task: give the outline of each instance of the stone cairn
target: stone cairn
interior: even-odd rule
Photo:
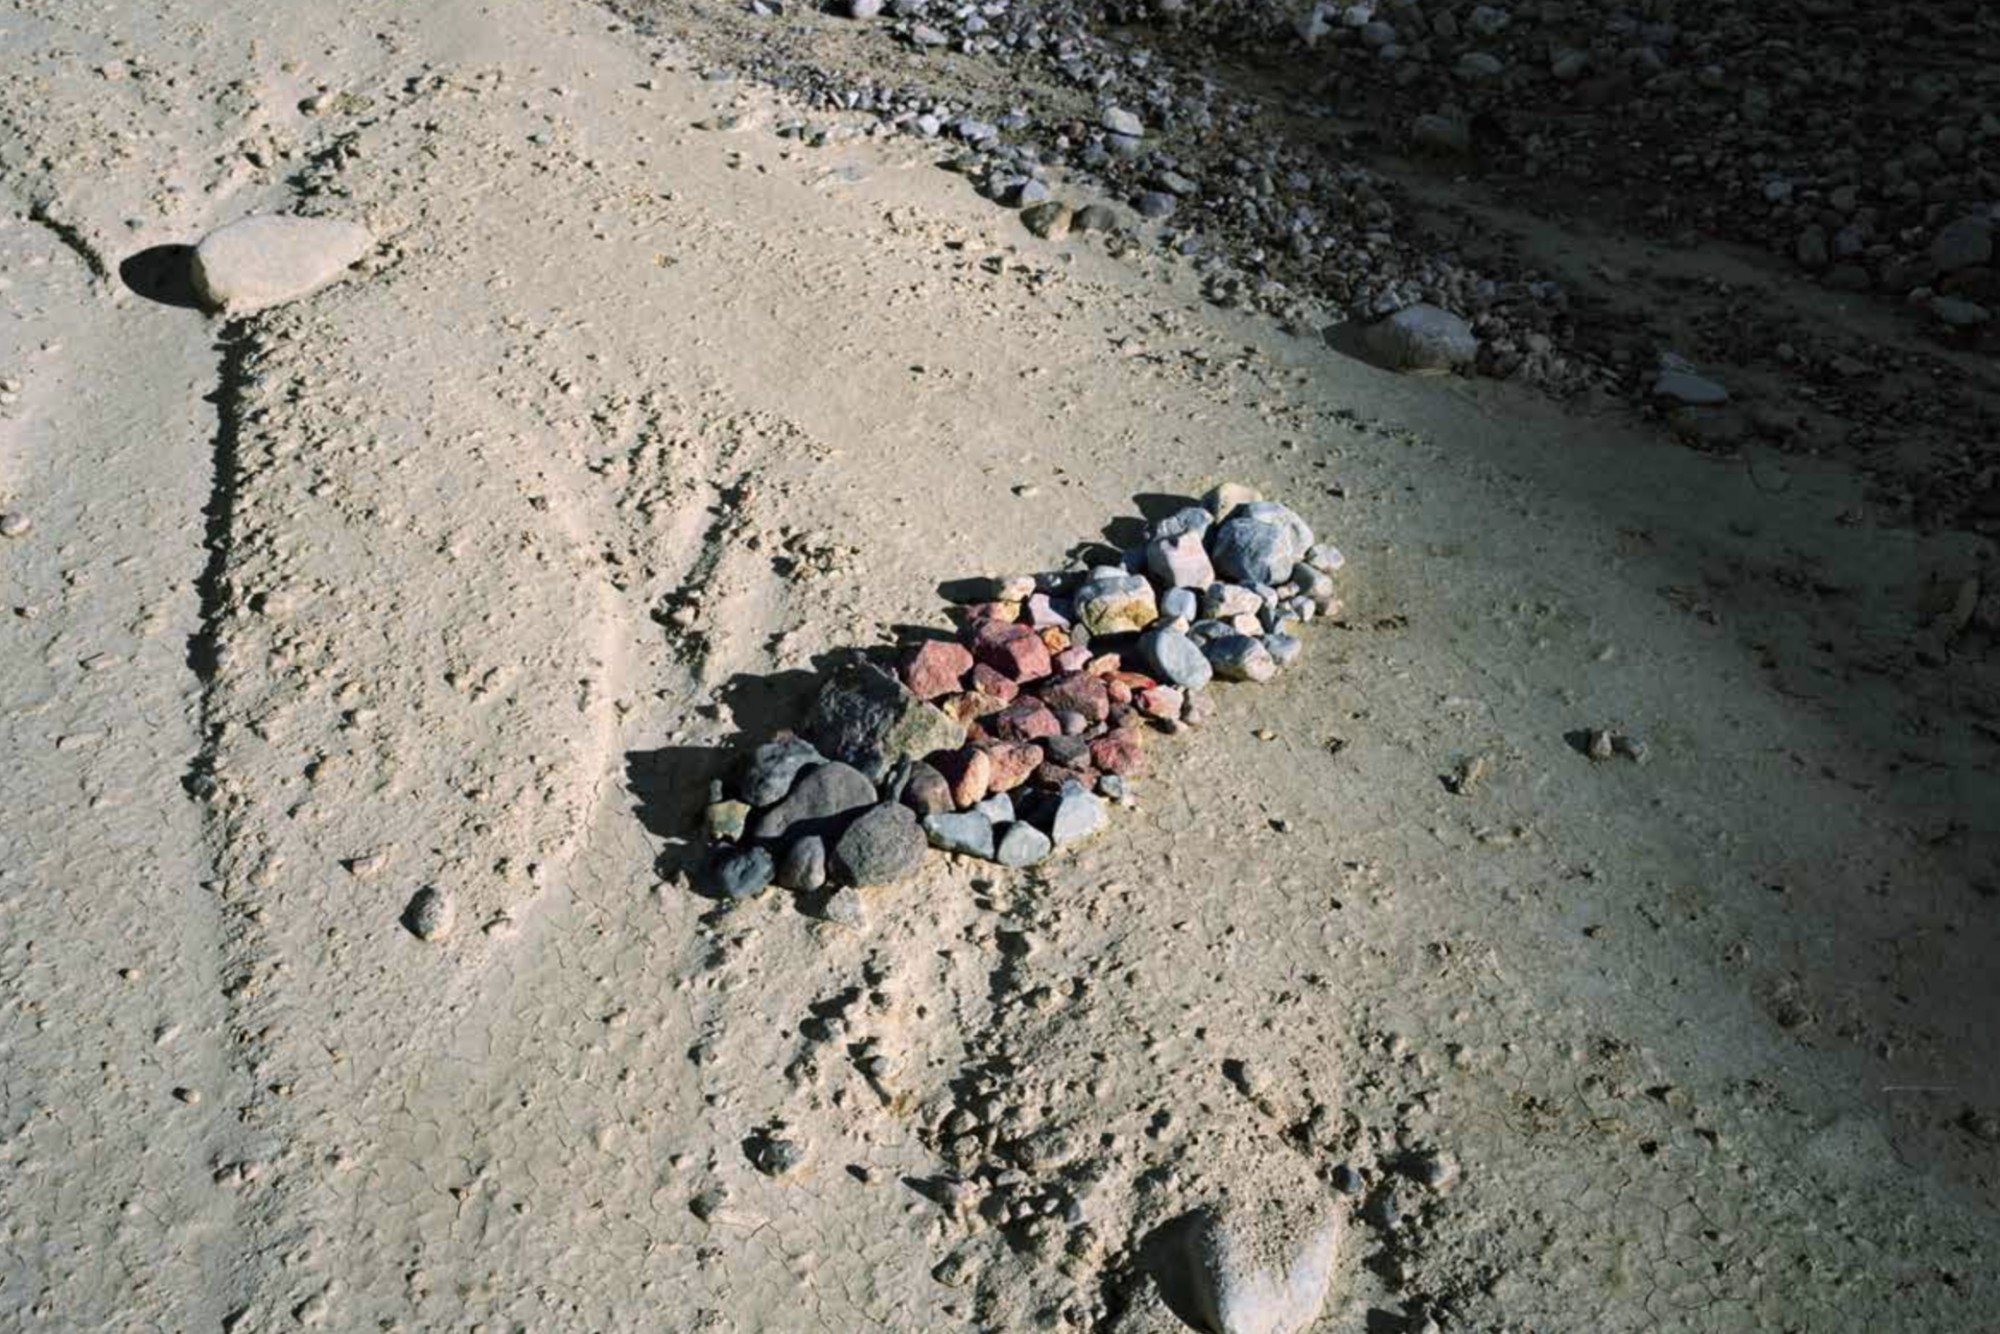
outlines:
[[[1121,564],[991,581],[986,600],[954,608],[959,637],[921,641],[904,653],[894,672],[862,658],[832,671],[798,734],[784,733],[751,751],[733,788],[714,783],[706,813],[713,888],[729,899],[748,899],[774,884],[802,894],[833,887],[826,915],[859,919],[857,888],[895,883],[916,874],[928,847],[1017,867],[1030,867],[1108,824],[1108,803],[1130,803],[1132,779],[1143,770],[1147,735],[1198,725],[1209,715],[1211,680],[1265,682],[1300,655],[1299,627],[1340,610],[1333,579],[1344,559],[1290,509],[1242,486],[1226,485],[1150,526],[1143,547],[1127,552]]]

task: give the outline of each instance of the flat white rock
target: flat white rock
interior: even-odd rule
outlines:
[[[1368,328],[1364,336],[1367,348],[1375,362],[1389,369],[1417,372],[1444,372],[1471,363],[1477,355],[1478,340],[1467,321],[1441,308],[1421,304],[1407,307]]]
[[[196,292],[214,310],[232,314],[245,313],[301,298],[337,279],[368,252],[374,241],[365,226],[350,221],[283,215],[258,215],[244,218],[210,232],[195,248],[190,271]]]

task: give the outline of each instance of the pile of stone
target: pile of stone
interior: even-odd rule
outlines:
[[[732,790],[718,784],[706,813],[714,888],[728,899],[750,898],[774,883],[794,892],[891,884],[917,873],[928,847],[1017,867],[1031,866],[1106,827],[1112,803],[1128,803],[1151,737],[1199,724],[1209,714],[1212,681],[1266,682],[1299,657],[1301,626],[1340,610],[1334,578],[1344,559],[1288,507],[1227,484],[1149,526],[1144,543],[1111,564],[992,581],[983,600],[956,607],[959,634],[916,643],[891,669],[859,657],[830,674],[798,734],[784,734],[751,751]]]

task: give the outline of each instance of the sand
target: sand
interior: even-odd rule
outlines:
[[[1994,930],[1993,646],[1953,610],[1991,544],[1875,524],[1863,485],[1833,462],[1700,456],[1613,411],[1587,416],[1488,382],[1394,376],[1200,299],[1180,267],[1080,237],[1040,242],[909,141],[780,139],[784,105],[579,2],[75,7],[15,0],[4,27],[0,509],[32,524],[0,544],[12,607],[0,660],[10,764],[0,782],[0,1314],[29,1329],[1175,1329],[1149,1268],[1161,1230],[1205,1207],[1352,1210],[1320,1329],[1977,1329],[1997,1321]],[[729,912],[689,888],[705,784],[742,748],[797,720],[825,654],[942,621],[942,582],[1051,566],[1139,502],[1228,480],[1283,497],[1347,553],[1346,610],[1274,684],[1226,688],[1213,724],[1172,744],[1106,834],[1030,874],[934,856],[914,884],[869,892],[861,930],[812,919],[778,892]],[[377,248],[335,286],[244,319],[213,318],[150,278],[216,225],[277,211],[365,223]],[[1595,727],[1642,739],[1647,762],[1590,760],[1573,735]],[[421,940],[403,918],[424,888],[452,905],[449,931]],[[805,1155],[776,1178],[754,1161],[775,1136]],[[1346,1163],[1367,1183],[1352,1200],[1327,1184]]]

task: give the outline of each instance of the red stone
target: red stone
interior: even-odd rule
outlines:
[[[1139,692],[1135,698],[1140,711],[1149,717],[1166,720],[1174,720],[1179,718],[1185,702],[1183,692],[1178,688],[1170,686],[1154,686]]]
[[[1079,782],[1088,787],[1094,786],[1097,776],[1097,772],[1087,765],[1073,768],[1046,762],[1035,771],[1032,780],[1035,786],[1059,790],[1069,782]]]
[[[987,753],[976,748],[968,747],[957,751],[938,754],[930,758],[930,763],[946,779],[954,805],[960,810],[969,807],[988,796],[992,775],[992,761]]]
[[[976,660],[988,665],[1017,683],[1037,680],[1050,674],[1052,666],[1049,652],[1036,633],[1027,627],[987,620],[976,627],[971,638],[971,650]]]
[[[981,749],[988,757],[991,769],[989,792],[995,793],[1011,791],[1027,780],[1042,762],[1042,749],[1031,743],[1000,741],[982,745]]]
[[[1004,704],[1013,701],[1019,692],[1019,686],[1011,679],[999,671],[983,663],[977,663],[972,670],[971,686],[974,691],[1000,700]]]
[[[1041,737],[1059,735],[1062,729],[1055,715],[1041,701],[1025,697],[987,720],[987,730],[994,736],[1013,741],[1031,741]]]
[[[903,678],[913,693],[924,700],[934,700],[958,690],[961,679],[973,666],[972,653],[960,644],[942,640],[924,641],[905,656],[902,670]]]
[[[1105,685],[1100,679],[1081,673],[1066,673],[1039,685],[1036,692],[1044,704],[1058,713],[1074,712],[1083,716],[1087,723],[1101,722],[1108,716],[1110,704]]]
[[[1138,730],[1125,729],[1112,732],[1093,741],[1089,747],[1093,764],[1104,772],[1124,776],[1138,774],[1144,768],[1144,756]]]
[[[1053,664],[1054,669],[1064,672],[1073,672],[1082,671],[1091,660],[1090,650],[1086,647],[1076,646],[1065,650],[1054,657]]]
[[[1158,682],[1153,678],[1142,673],[1127,671],[1121,671],[1108,678],[1108,681],[1123,684],[1135,693],[1155,686]]]
[[[1131,686],[1120,679],[1123,674],[1119,673],[1105,679],[1105,687],[1109,701],[1116,705],[1129,705],[1134,697]]]

